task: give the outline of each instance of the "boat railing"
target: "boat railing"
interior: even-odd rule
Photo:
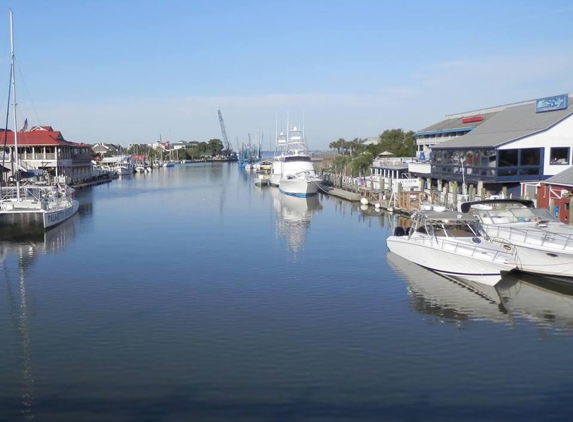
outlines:
[[[548,247],[555,249],[565,250],[573,247],[573,234],[568,234],[545,231],[533,228],[531,229],[491,225],[487,227],[488,235],[493,238],[508,240],[513,243],[525,243],[533,246],[544,247]]]
[[[497,248],[490,248],[487,246],[489,242],[483,238],[475,237],[479,243],[472,244],[448,239],[447,237],[437,236],[433,235],[432,239],[435,245],[441,249],[449,252],[471,256],[476,256],[482,259],[487,259],[494,261],[504,260],[510,257],[514,260],[516,259],[516,252],[514,247],[507,251],[498,250]],[[421,237],[417,238],[410,238],[416,242],[424,243],[427,242],[428,237]]]

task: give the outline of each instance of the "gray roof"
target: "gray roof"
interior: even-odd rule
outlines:
[[[496,147],[504,144],[548,129],[573,114],[573,101],[570,100],[568,109],[537,113],[535,111],[535,103],[533,102],[518,106],[506,108],[493,114],[479,126],[466,135],[439,144],[434,146],[435,149],[448,148],[457,148]]]
[[[417,133],[449,130],[476,127],[484,123],[491,117],[497,113],[486,113],[482,114],[476,113],[474,114],[483,117],[483,121],[475,122],[463,123],[462,120],[468,116],[461,116],[457,117],[447,118],[439,122],[425,128],[421,130],[417,131]]]
[[[573,186],[573,167],[569,166],[564,170],[557,174],[545,180],[544,183],[557,185],[564,186]]]

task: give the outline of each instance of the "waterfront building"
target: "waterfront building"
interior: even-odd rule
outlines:
[[[91,145],[76,143],[65,140],[61,132],[55,130],[50,126],[36,126],[27,131],[18,132],[18,157],[21,169],[39,175],[45,172],[54,177],[61,177],[63,182],[70,184],[87,180],[91,178],[93,169]],[[14,140],[14,131],[0,129],[0,134],[4,156],[4,172],[9,179],[16,170],[11,163],[18,161],[11,158],[15,155]]]
[[[418,161],[409,164],[409,173],[422,178],[426,188],[461,193],[472,191],[481,196],[500,193],[516,196],[536,196],[536,183],[558,174],[572,165],[571,149],[573,144],[573,105],[571,101],[572,93],[449,115],[443,120],[415,133]]]
[[[537,206],[548,209],[551,213],[563,223],[570,224],[573,220],[573,210],[571,207],[571,199],[573,192],[573,166],[536,185],[536,191]]]

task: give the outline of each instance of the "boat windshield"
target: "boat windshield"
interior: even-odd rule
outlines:
[[[459,221],[447,222],[449,223],[441,222],[436,222],[431,225],[431,230],[436,236],[441,237],[472,237],[481,236],[480,231],[477,224],[473,222]]]
[[[311,158],[308,156],[299,155],[297,156],[289,156],[285,157],[285,162],[311,162]]]
[[[525,222],[535,222],[543,220],[553,222],[559,221],[547,210],[538,208],[521,207],[523,208],[511,208],[487,210],[476,210],[475,216],[476,214],[484,224],[501,224]]]

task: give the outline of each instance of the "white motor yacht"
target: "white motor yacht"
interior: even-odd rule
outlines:
[[[282,159],[281,177],[279,183],[279,190],[286,195],[301,197],[306,197],[318,194],[319,184],[323,180],[315,174],[311,157],[306,151],[306,142],[303,134],[301,130],[294,127],[289,133],[286,151]]]
[[[522,272],[554,277],[568,281],[573,282],[573,227],[559,221],[547,210],[535,207],[533,201],[516,199],[490,199],[481,201],[463,202],[459,207],[462,212],[469,212],[478,218],[486,232],[493,241],[499,244],[509,246],[516,250],[518,267]]]
[[[396,227],[393,235],[387,238],[387,244],[390,251],[404,258],[421,266],[447,276],[457,277],[493,286],[501,279],[501,272],[514,270],[517,265],[514,249],[508,245],[503,246],[491,242],[483,234],[477,218],[471,215],[450,211],[441,212],[431,211],[421,211],[412,215],[412,227]]]

